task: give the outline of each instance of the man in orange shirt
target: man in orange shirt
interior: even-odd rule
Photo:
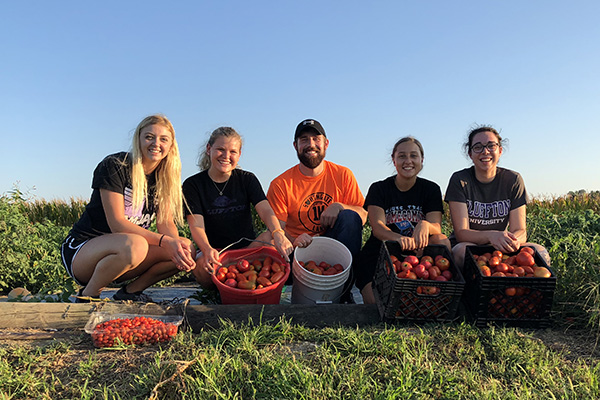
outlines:
[[[312,243],[312,236],[319,235],[333,238],[343,243],[350,250],[354,260],[359,253],[362,243],[362,229],[367,217],[367,212],[363,207],[364,199],[353,173],[347,168],[325,160],[326,150],[329,145],[329,141],[321,124],[312,118],[301,122],[296,128],[293,145],[296,150],[300,163],[284,172],[272,181],[267,194],[267,198],[288,238],[294,246],[305,247]],[[351,293],[347,289],[346,301],[351,302]]]

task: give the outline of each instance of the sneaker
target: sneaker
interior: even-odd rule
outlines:
[[[129,293],[125,290],[125,286],[122,286],[113,296],[113,300],[129,300],[135,302],[152,303],[154,302],[151,297],[145,294],[141,291],[133,293]]]
[[[75,299],[75,303],[90,303],[92,299],[93,300],[100,300],[100,296],[86,296],[81,293],[84,291],[85,287],[79,290],[77,294]]]

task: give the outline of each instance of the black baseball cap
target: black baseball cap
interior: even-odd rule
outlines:
[[[294,141],[305,131],[311,129],[322,135],[326,138],[326,134],[321,124],[317,121],[313,119],[306,119],[299,123],[295,131]]]

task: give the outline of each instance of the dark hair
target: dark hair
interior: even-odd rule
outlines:
[[[499,132],[496,129],[489,125],[478,125],[469,131],[468,135],[467,140],[463,145],[463,147],[467,155],[469,155],[472,144],[474,136],[480,133],[485,132],[489,132],[493,133],[496,137],[501,148],[505,144],[506,140],[501,137]]]
[[[424,152],[422,144],[415,138],[411,136],[407,136],[402,138],[398,140],[394,146],[391,154],[392,160],[393,160],[395,152],[396,152],[397,148],[399,145],[404,143],[409,142],[416,144],[420,151],[422,159],[423,157],[424,159]]]

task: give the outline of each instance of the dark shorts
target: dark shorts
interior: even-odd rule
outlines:
[[[72,268],[72,262],[74,258],[85,243],[89,242],[89,239],[77,239],[69,235],[66,238],[61,245],[61,256],[63,265],[69,275],[77,284],[85,287],[86,283],[79,282],[73,273]]]
[[[353,271],[356,278],[355,286],[361,291],[368,283],[372,282],[374,277],[380,253],[381,245],[380,243],[379,246],[375,245],[365,245],[358,255],[356,260],[353,264]]]

